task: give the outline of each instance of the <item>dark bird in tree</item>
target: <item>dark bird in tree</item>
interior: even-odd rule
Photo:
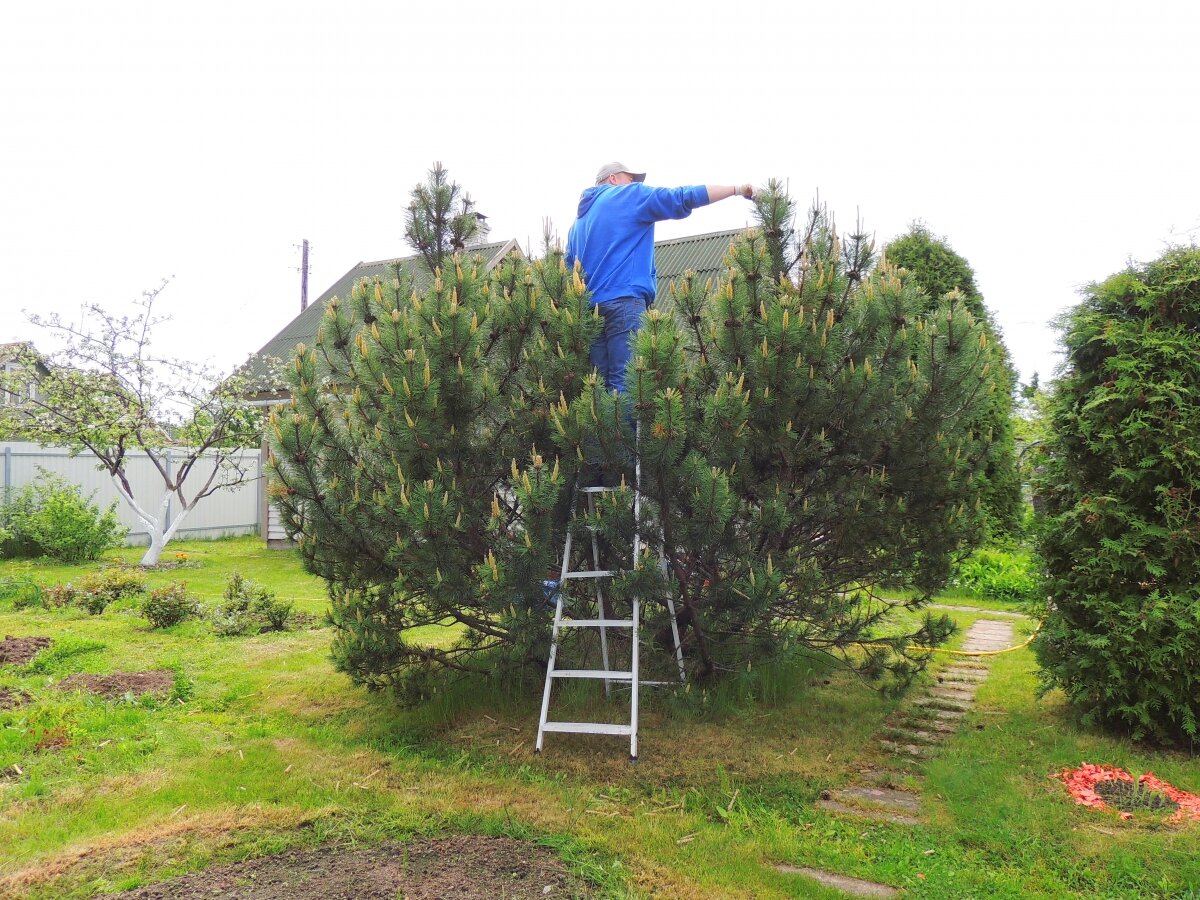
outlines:
[[[488,216],[478,212],[473,212],[472,214],[477,221],[478,225],[477,229],[470,240],[476,244],[483,243],[486,239],[490,231],[490,227],[487,223]],[[452,244],[452,249],[456,252],[462,251],[466,248],[467,240],[462,238],[456,238]],[[469,202],[469,194],[467,199]]]
[[[460,185],[449,180],[448,170],[436,161],[425,182],[414,187],[406,215],[405,238],[422,256],[430,271],[442,270],[445,257],[459,251],[486,230],[482,217],[474,209],[474,203],[469,194],[463,193]]]

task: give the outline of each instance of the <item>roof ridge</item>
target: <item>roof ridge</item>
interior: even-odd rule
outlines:
[[[656,241],[654,246],[659,247],[670,244],[675,244],[709,239],[726,236],[733,237],[742,234],[747,231],[755,228],[758,226],[748,226],[739,228],[722,230],[699,234],[683,236]]]
[[[486,244],[470,245],[464,248],[462,252],[467,253],[494,251],[516,241],[516,237],[492,242]],[[386,265],[420,259],[421,253],[415,253],[407,256],[370,261],[360,261],[354,268],[366,266]]]

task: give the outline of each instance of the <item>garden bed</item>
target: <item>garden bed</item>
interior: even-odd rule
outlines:
[[[27,637],[23,638],[7,635],[2,642],[0,640],[0,665],[25,665],[33,659],[42,650],[52,645],[53,641],[47,637]]]
[[[169,695],[175,683],[175,673],[169,670],[158,670],[147,672],[117,672],[106,676],[83,674],[70,675],[57,685],[61,691],[80,691],[101,695],[108,699],[120,699],[128,695],[139,696],[148,694],[161,699]]]
[[[458,836],[406,844],[389,843],[370,849],[351,850],[333,846],[287,852],[216,867],[115,896],[129,900],[193,900],[234,896],[250,900],[389,900],[400,895],[411,900],[474,900],[571,897],[587,896],[586,886],[570,875],[561,860],[547,847],[509,838]]]
[[[27,692],[17,689],[0,688],[0,711],[12,709],[27,703],[32,698]]]

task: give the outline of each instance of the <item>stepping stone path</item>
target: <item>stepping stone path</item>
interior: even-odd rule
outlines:
[[[941,604],[933,603],[927,608],[934,609],[985,614],[989,616],[995,617],[1015,619],[1025,619],[1029,617],[1024,613],[980,608],[979,607]]]
[[[959,657],[937,673],[938,683],[930,691],[893,715],[876,740],[890,757],[889,764],[895,770],[872,767],[861,772],[858,782],[846,788],[824,791],[816,806],[831,813],[879,823],[916,826],[921,823],[919,794],[902,786],[921,775],[904,769],[935,756],[941,743],[957,731],[960,720],[972,709],[976,688],[988,677],[990,656]],[[895,897],[900,892],[891,886],[847,877],[830,872],[781,864],[776,867],[779,871],[804,875],[853,896],[870,897]],[[968,629],[962,651],[988,653],[1012,646],[1013,626],[1011,622],[979,619]],[[979,613],[1003,615],[992,611],[966,607],[939,607]],[[1009,612],[1004,618],[1025,618]]]
[[[775,867],[784,874],[799,874],[815,880],[828,887],[840,890],[853,896],[881,898],[891,898],[900,896],[899,890],[889,886],[811,868],[781,864]]]

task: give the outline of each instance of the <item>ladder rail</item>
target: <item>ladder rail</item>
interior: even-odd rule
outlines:
[[[597,604],[598,618],[602,623],[607,619],[605,599],[599,576],[593,580]],[[607,627],[601,623],[599,627],[602,658],[602,668],[607,672],[610,668]],[[598,537],[594,528],[589,528],[590,540],[594,570],[601,571]],[[595,501],[596,492],[592,491],[586,493],[588,511],[589,515],[596,516]],[[611,680],[606,678],[604,682],[605,696],[609,696],[611,689]]]
[[[636,762],[638,755],[639,689],[640,605],[640,598],[635,591],[632,599],[631,680],[630,703],[631,712],[630,751],[630,759]],[[634,524],[631,569],[636,570],[641,560],[641,480],[640,427],[635,432],[634,504],[633,502]]]
[[[570,522],[574,515],[577,494],[573,493],[570,505],[559,584],[556,593],[555,613],[552,626],[550,650],[547,665],[547,671],[540,713],[535,752],[541,752],[544,741],[545,727],[548,720],[549,706],[556,661],[559,634],[561,626],[563,609],[563,594],[572,546],[572,533],[570,527]]]

